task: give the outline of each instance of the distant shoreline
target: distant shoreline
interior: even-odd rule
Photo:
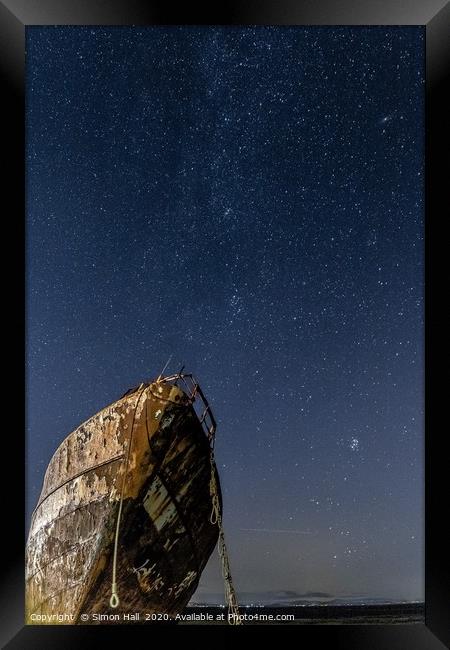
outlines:
[[[282,625],[297,624],[358,624],[362,625],[373,624],[424,624],[425,603],[401,603],[403,604],[333,605],[324,604],[320,605],[276,606],[241,606],[240,611],[246,616],[245,624],[278,624]],[[196,605],[187,607],[185,611],[187,618],[180,624],[226,624],[223,617],[227,610],[223,606]]]

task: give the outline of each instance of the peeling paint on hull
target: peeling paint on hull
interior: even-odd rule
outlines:
[[[36,624],[36,616],[42,621],[53,615],[70,614],[75,623],[93,623],[93,614],[141,614],[139,622],[145,622],[145,613],[164,613],[173,615],[182,611],[197,587],[201,573],[217,541],[218,528],[210,523],[211,512],[209,442],[194,410],[181,389],[171,384],[146,384],[131,392],[90,419],[69,435],[56,451],[48,467],[38,505],[33,515],[26,553],[26,615],[28,623]],[[114,534],[122,488],[123,502],[117,557],[117,587],[120,603],[116,610],[110,607]],[[82,614],[90,616],[88,622],[80,618]]]

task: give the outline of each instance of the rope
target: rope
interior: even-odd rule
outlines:
[[[140,400],[145,389],[145,386],[141,391],[136,402],[128,444],[126,457],[125,468],[122,480],[118,513],[116,523],[113,558],[112,579],[110,606],[113,608],[117,608],[120,602],[117,592],[117,583],[116,579],[118,542],[123,503],[124,491],[130,455],[132,439],[137,408]]]
[[[237,597],[233,584],[230,568],[229,559],[227,550],[225,540],[216,476],[216,468],[213,449],[211,446],[210,451],[211,476],[210,478],[210,493],[212,501],[212,508],[210,518],[211,525],[219,525],[218,553],[221,561],[222,573],[224,580],[225,599],[228,606],[228,622],[232,625],[242,625]]]

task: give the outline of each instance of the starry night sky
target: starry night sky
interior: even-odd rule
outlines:
[[[422,28],[170,27],[137,28],[27,27],[27,411],[28,515],[36,504],[46,466],[58,444],[76,426],[133,386],[158,375],[171,353],[173,372],[183,363],[197,375],[218,420],[216,452],[224,496],[224,522],[237,592],[296,591],[418,600],[424,598],[423,566],[423,304],[424,34]],[[215,552],[202,578],[199,594],[221,593],[222,584]]]

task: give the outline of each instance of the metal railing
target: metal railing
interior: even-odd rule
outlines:
[[[181,388],[192,405],[202,427],[212,447],[214,446],[216,427],[216,422],[211,410],[210,406],[198,382],[191,373],[184,373],[182,369],[180,372],[171,375],[158,377],[157,383],[169,383]]]

